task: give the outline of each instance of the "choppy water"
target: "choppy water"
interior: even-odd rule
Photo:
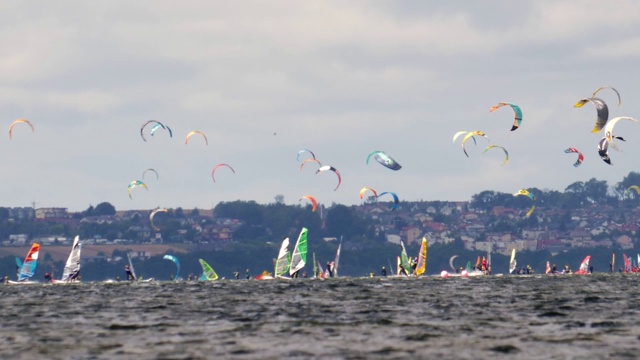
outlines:
[[[206,283],[140,283],[52,285],[0,285],[0,292],[0,359],[150,359],[154,358],[257,359],[307,358],[346,359],[396,358],[491,359],[509,358],[532,359],[636,358],[640,357],[639,275],[595,274],[590,276],[455,278],[395,278],[261,281],[247,280]]]

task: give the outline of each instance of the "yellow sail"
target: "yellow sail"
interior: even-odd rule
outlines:
[[[427,241],[425,237],[423,237],[421,245],[419,252],[418,261],[416,269],[416,275],[419,276],[425,273],[426,269],[427,253]]]

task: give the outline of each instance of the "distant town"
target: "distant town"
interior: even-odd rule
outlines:
[[[70,245],[74,236],[79,235],[85,245],[186,244],[190,251],[214,251],[245,242],[253,244],[279,242],[285,236],[294,235],[301,226],[310,227],[310,234],[329,243],[342,237],[349,240],[350,246],[367,247],[367,239],[398,244],[402,241],[409,246],[426,236],[430,244],[462,241],[466,249],[508,255],[513,248],[519,251],[547,250],[553,255],[577,248],[603,247],[626,250],[636,247],[640,225],[640,200],[637,193],[628,192],[628,183],[640,182],[640,175],[633,173],[610,190],[605,181],[593,180],[571,184],[564,192],[530,189],[536,196],[534,200],[509,194],[486,191],[476,195],[469,201],[437,201],[401,202],[392,210],[393,204],[371,197],[360,205],[348,206],[336,204],[326,208],[320,204],[314,213],[310,206],[285,205],[280,194],[272,204],[261,205],[251,201],[223,202],[211,210],[178,208],[156,213],[153,225],[150,220],[151,210],[116,211],[110,203],[102,203],[83,212],[68,212],[66,208],[0,208],[0,219],[3,225],[0,231],[0,244],[4,247],[23,247],[35,242],[45,245]],[[536,206],[530,216],[525,215],[532,206]]]

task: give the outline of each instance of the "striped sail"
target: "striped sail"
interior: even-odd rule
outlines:
[[[337,250],[334,262],[333,271],[333,275],[334,277],[338,277],[338,268],[340,256],[342,241],[341,241]]]
[[[289,239],[288,237],[283,240],[276,262],[274,273],[276,277],[281,277],[287,274],[289,270],[291,258],[290,253],[288,249],[289,243]]]
[[[82,245],[79,241],[79,236],[76,236],[73,241],[72,250],[68,258],[65,266],[63,272],[62,281],[69,281],[75,279],[78,275],[80,271],[80,263],[81,249]]]
[[[26,281],[34,275],[40,248],[40,244],[34,243],[30,249],[23,263],[18,276],[18,281]]]
[[[408,276],[412,273],[411,264],[410,264],[406,250],[402,240],[400,242],[402,250],[401,251],[401,258],[400,256],[401,261],[401,265]]]
[[[300,233],[292,254],[291,262],[291,266],[289,271],[290,275],[293,275],[303,268],[306,264],[307,250],[307,235],[308,229],[303,227]]]

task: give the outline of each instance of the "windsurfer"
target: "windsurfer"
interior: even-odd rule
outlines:
[[[51,282],[52,278],[50,273],[48,272],[47,271],[44,275],[45,282],[47,283]]]
[[[136,277],[135,276],[131,270],[129,266],[130,265],[125,265],[125,269],[126,277],[128,281],[136,281]]]
[[[327,261],[327,271],[328,277],[333,277],[333,266],[332,262]]]

